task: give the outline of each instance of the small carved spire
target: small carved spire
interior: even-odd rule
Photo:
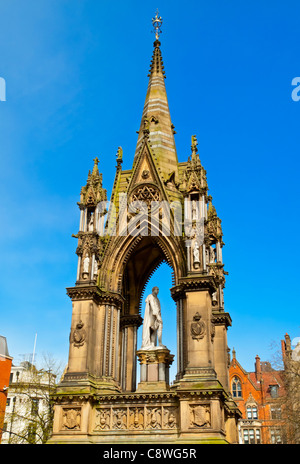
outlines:
[[[192,143],[191,148],[192,152],[191,159],[193,164],[197,166],[197,167],[201,165],[200,159],[198,153],[198,149],[197,147],[198,143],[196,135],[192,135],[191,139]]]
[[[235,359],[236,359],[236,352],[234,348],[232,350],[232,358]]]
[[[98,165],[99,161],[98,156],[94,160],[93,172],[89,171],[86,185],[81,189],[81,203],[88,205],[95,205],[97,202],[106,200],[106,190],[102,188],[102,173],[99,173]]]
[[[117,165],[117,169],[121,169],[121,166],[123,162],[123,151],[122,147],[118,147],[117,154],[116,153]]]
[[[154,50],[148,76],[149,77],[155,74],[162,74],[165,79],[165,74],[163,62],[160,47],[159,49],[160,43],[159,41],[155,41],[154,44],[155,49]]]
[[[98,165],[99,161],[100,160],[96,157],[93,161],[94,161],[94,165],[92,173],[93,178],[94,177],[99,175]]]

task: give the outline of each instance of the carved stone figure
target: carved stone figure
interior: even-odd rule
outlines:
[[[97,260],[95,260],[94,265],[94,278],[97,278],[98,272],[98,265]]]
[[[194,247],[193,252],[194,260],[194,264],[197,263],[199,263],[199,247],[197,242],[196,241]]]
[[[205,255],[206,265],[208,265],[210,261],[209,250],[207,247],[205,250]]]
[[[88,230],[92,232],[94,228],[94,216],[92,213],[91,215],[88,226]]]
[[[90,259],[88,254],[87,252],[85,259],[84,257],[83,266],[83,271],[84,273],[88,273],[89,271],[89,265]]]
[[[216,251],[211,245],[210,247],[210,263],[214,263],[216,260]]]
[[[142,349],[154,349],[157,345],[157,338],[159,347],[166,348],[162,343],[162,329],[163,325],[161,315],[161,309],[160,302],[157,296],[159,291],[158,287],[153,287],[152,294],[148,295],[146,299],[146,305],[143,325],[142,340]]]
[[[192,220],[196,220],[197,218],[197,204],[195,200],[192,200]]]
[[[217,296],[217,292],[214,292],[212,295],[212,305],[215,306],[217,305],[218,301]]]

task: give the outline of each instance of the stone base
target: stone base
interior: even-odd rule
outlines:
[[[55,402],[53,434],[48,443],[82,443],[155,444],[162,443],[177,444],[184,443],[188,444],[205,443],[237,443],[238,437],[235,433],[237,420],[237,407],[233,403],[229,409],[224,396],[224,392],[220,389],[203,389],[187,390],[178,392],[171,389],[167,391],[145,391],[116,394],[90,395],[58,395],[54,397]],[[159,382],[154,384],[158,387]]]
[[[153,382],[149,381],[144,381],[146,382],[141,382],[139,383],[137,388],[137,392],[143,392],[141,391],[150,392],[158,392],[170,390],[170,387],[168,383],[164,381],[157,381]]]
[[[173,361],[174,357],[166,347],[156,347],[148,350],[142,349],[136,352],[140,363],[140,382],[138,386],[138,392],[140,389],[145,390],[165,390],[169,389],[169,368]]]

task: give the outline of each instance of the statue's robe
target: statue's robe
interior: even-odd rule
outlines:
[[[161,316],[161,310],[160,303],[158,298],[151,294],[146,298],[145,316],[144,316],[142,338],[142,349],[150,348],[155,346],[156,330],[162,325]],[[155,333],[151,338],[151,333],[155,332]]]

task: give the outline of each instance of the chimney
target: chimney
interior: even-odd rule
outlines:
[[[291,348],[291,341],[290,337],[286,332],[285,336],[285,340],[281,340],[282,355],[283,361],[284,361],[291,358],[292,349]]]
[[[261,368],[260,357],[257,355],[255,358],[255,370],[256,378],[257,382],[261,381]]]

